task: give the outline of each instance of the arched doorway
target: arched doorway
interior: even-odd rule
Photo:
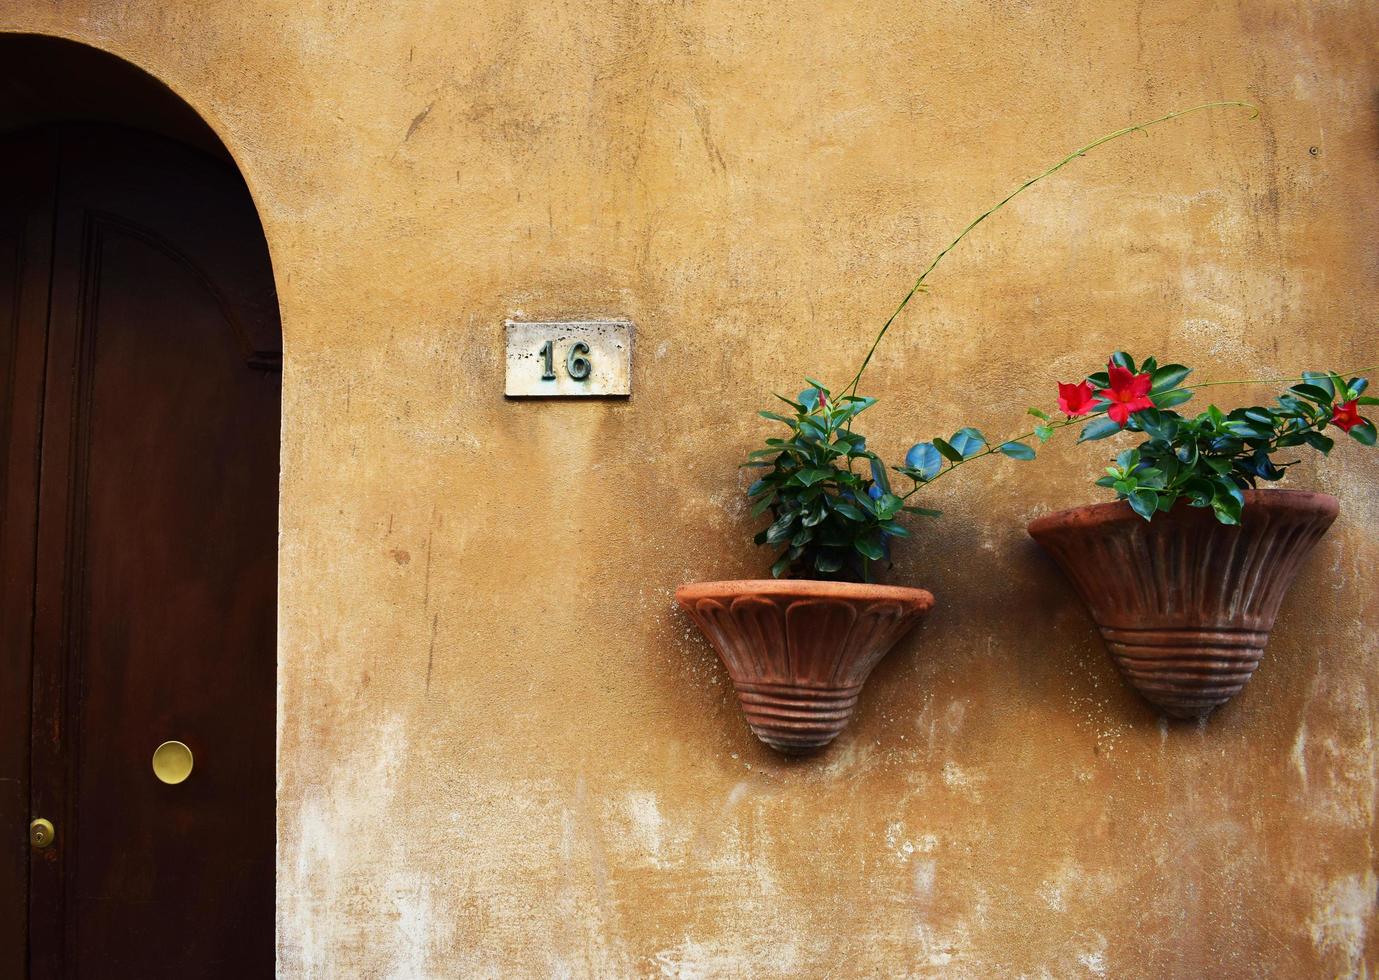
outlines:
[[[0,976],[243,977],[271,975],[273,967],[276,558],[281,339],[267,246],[248,191],[214,135],[169,90],[128,64],[79,45],[43,38],[0,35],[0,422],[0,835]]]

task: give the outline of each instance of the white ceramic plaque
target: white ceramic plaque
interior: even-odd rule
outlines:
[[[506,322],[506,395],[510,397],[625,397],[630,395],[633,324],[624,321]]]

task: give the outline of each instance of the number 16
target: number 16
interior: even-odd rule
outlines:
[[[589,357],[590,349],[586,342],[578,341],[570,347],[566,360],[566,371],[570,378],[577,381],[587,380],[590,375],[592,366]],[[553,362],[554,354],[554,341],[548,340],[539,351],[543,361],[544,368],[541,378],[544,382],[556,380]]]

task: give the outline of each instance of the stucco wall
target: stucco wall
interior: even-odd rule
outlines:
[[[1212,98],[1251,98],[1264,114],[1203,114],[1111,146],[1023,197],[955,254],[883,349],[865,387],[884,401],[868,415],[871,444],[891,452],[968,422],[999,433],[1108,349],[1167,353],[1219,378],[1375,363],[1378,7],[1346,2],[724,2],[245,0],[16,2],[0,7],[0,28],[58,33],[124,56],[173,86],[223,136],[255,193],[276,264],[286,342],[281,538],[279,960],[284,976],[1369,975],[1379,968],[1376,916],[1378,460],[1353,446],[1293,480],[1339,494],[1343,514],[1291,595],[1262,668],[1241,697],[1202,726],[1163,723],[1121,684],[1078,600],[1022,530],[1031,516],[1091,499],[1103,452],[1065,442],[1033,464],[986,461],[941,486],[942,522],[921,528],[891,577],[937,594],[935,614],[875,672],[853,727],[820,759],[783,761],[749,736],[722,668],[670,597],[682,581],[760,574],[736,463],[767,425],[752,414],[806,373],[841,379],[927,258],[975,213],[1073,146],[1123,124]],[[630,316],[640,331],[633,400],[619,403],[508,403],[501,397],[505,317]]]

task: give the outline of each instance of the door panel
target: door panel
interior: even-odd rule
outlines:
[[[0,838],[8,843],[0,853],[0,977],[22,977],[25,967],[29,849],[27,844],[31,650],[40,422],[49,289],[56,161],[48,142],[0,140],[0,183],[9,193],[0,192]]]
[[[65,131],[57,137],[58,168],[44,392],[34,600],[30,807],[58,826],[55,846],[30,852],[30,969],[33,976],[269,977],[273,966],[275,608],[279,391],[276,303],[263,236],[243,184],[219,162],[153,137],[114,131]],[[150,764],[154,749],[166,739],[185,742],[196,758],[190,778],[175,786],[157,781]]]

